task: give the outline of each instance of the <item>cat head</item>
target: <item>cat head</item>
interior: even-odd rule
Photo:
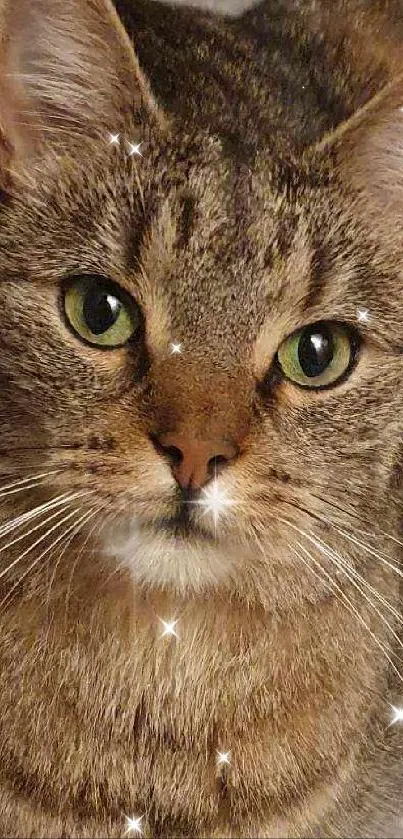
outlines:
[[[4,55],[1,80],[0,344],[2,484],[18,482],[4,509],[37,510],[38,522],[53,514],[54,538],[85,533],[98,550],[128,567],[135,582],[195,592],[214,585],[274,605],[323,596],[329,585],[326,574],[343,580],[343,561],[358,562],[357,529],[366,530],[382,517],[385,531],[396,537],[401,451],[402,302],[403,126],[403,86],[398,79],[342,127],[298,155],[257,144],[248,158],[238,158],[220,133],[172,116],[155,99],[114,10],[108,0],[15,0],[3,9]]]

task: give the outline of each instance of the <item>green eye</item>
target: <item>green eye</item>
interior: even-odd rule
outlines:
[[[140,324],[140,313],[134,300],[117,285],[108,279],[96,276],[81,276],[73,280],[65,291],[64,302],[65,313],[69,323],[77,334],[91,344],[104,347],[114,348],[124,345],[136,332]]]
[[[283,342],[278,351],[278,360],[284,374],[291,381],[305,387],[316,388],[328,386],[334,383],[344,375],[353,360],[354,348],[350,330],[346,326],[329,322],[320,322],[308,326],[293,334]]]

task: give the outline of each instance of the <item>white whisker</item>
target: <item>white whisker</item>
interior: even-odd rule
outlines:
[[[388,601],[368,583],[348,561],[337,553],[319,537],[313,535],[311,530],[310,534],[290,522],[282,521],[295,528],[298,532],[319,549],[320,553],[327,556],[348,578],[352,584],[364,597],[371,606],[390,630],[403,650],[403,645],[399,637],[385,617],[356,582],[353,577],[357,577],[370,589],[372,589],[375,594],[390,610],[394,611],[399,619],[402,619],[400,615]]]
[[[2,496],[2,494],[8,490],[12,490],[16,487],[21,487],[21,489],[15,491],[22,491],[28,488],[25,484],[33,482],[32,486],[36,486],[39,480],[50,475],[53,475],[61,472],[62,470],[58,469],[47,472],[38,474],[27,478],[21,479],[10,484],[0,487],[0,499]]]
[[[371,585],[366,581],[358,571],[351,566],[349,562],[333,551],[323,540],[312,537],[313,542],[320,551],[323,546],[323,552],[332,561],[336,564],[339,569],[343,571],[351,582],[363,596],[381,618],[383,622],[388,628],[397,641],[400,647],[403,649],[403,643],[391,625],[385,617],[353,578],[358,578],[373,594],[378,599],[402,622],[402,617],[386,599]],[[306,533],[304,538],[309,538]]]
[[[63,128],[59,126],[47,126],[43,124],[35,124],[30,122],[26,122],[18,121],[18,124],[25,127],[29,127],[31,129],[35,129],[42,132],[55,132],[67,134],[70,136],[75,136],[80,137],[84,134],[82,130],[75,129],[73,124],[70,128]]]
[[[27,512],[22,514],[0,526],[0,537],[5,535],[34,518],[36,518],[42,513],[59,506],[67,499],[70,493],[66,492],[61,495],[53,499],[38,506]]]
[[[21,577],[17,581],[0,603],[0,609],[9,598],[22,581],[47,553],[53,549],[62,539],[64,539],[77,524],[92,514],[87,511],[78,521],[74,522],[72,526],[65,531],[35,559]],[[77,510],[74,510],[58,522],[39,540],[20,557],[18,561],[23,558],[23,556],[34,548],[39,541],[41,541],[48,536],[58,527],[66,521],[70,519],[73,515],[77,514]]]
[[[73,563],[69,579],[69,581],[65,598],[65,618],[67,621],[67,616],[68,604],[70,596],[72,581],[74,573],[79,561],[83,554],[85,548],[95,529],[98,525],[98,517],[93,526],[90,530]],[[99,508],[96,508],[94,515],[101,514],[104,509],[108,506],[110,502],[108,501]],[[105,525],[105,518],[99,529],[99,533]]]
[[[46,600],[46,604],[49,604],[51,589],[61,560],[74,538],[77,534],[82,528],[82,523],[80,523],[73,531],[70,537],[67,541],[62,550],[58,556],[48,588],[48,592]],[[98,508],[92,508],[92,515],[90,518],[98,512]]]
[[[403,677],[391,658],[388,653],[389,648],[380,641],[370,628],[365,620],[352,603],[341,587],[336,583],[326,571],[301,544],[297,542],[298,547],[316,564],[321,568],[321,570],[337,589],[344,601],[346,601],[355,616],[364,627],[386,658],[401,681],[403,682]]]
[[[7,568],[0,572],[0,579],[6,574],[28,553],[49,535],[55,528],[59,526],[60,522],[57,522],[53,527],[40,537],[33,545],[28,548],[15,560],[7,566]],[[59,515],[63,510],[58,510],[57,512],[34,528],[29,533],[30,533],[42,526],[48,521],[55,517],[55,515]],[[0,549],[0,553],[7,548],[29,535],[27,532],[23,537],[18,537],[7,545]],[[68,501],[72,500],[83,495],[90,494],[90,492],[76,493]],[[69,514],[69,517],[74,514],[75,510]]]
[[[403,677],[386,650],[390,649],[379,640],[369,627],[363,617],[353,605],[343,590],[338,584],[309,552],[298,541],[297,545],[314,563],[320,567],[321,571],[331,582],[338,590],[343,600],[347,600],[356,617],[363,625],[386,657],[401,681],[403,682]],[[303,530],[293,523],[279,516],[279,520],[289,527],[296,531],[302,536],[319,548],[320,553],[323,553],[319,543]],[[393,631],[388,622],[357,584],[349,575],[342,565],[335,560],[333,560],[336,565],[343,570],[350,581],[367,600],[370,604],[378,613],[385,624]]]
[[[379,552],[368,546],[364,543],[356,539],[341,528],[335,525],[333,525],[338,532],[343,535],[351,542],[357,546],[361,548],[374,557],[379,559],[386,565],[396,572],[399,576],[403,578],[403,571],[383,556]]]
[[[389,610],[398,620],[399,622],[403,622],[403,617],[383,596],[359,573],[357,569],[350,565],[346,559],[337,554],[337,555],[341,562],[346,562],[351,571],[371,590],[372,590],[374,594]],[[338,526],[332,520],[325,516],[324,516],[322,520],[335,529],[338,534],[345,535],[344,531],[340,530]],[[325,543],[319,536],[316,536],[323,546],[331,550],[330,546]],[[311,535],[314,536],[316,535],[310,530]]]
[[[341,524],[346,528],[345,516],[350,521],[356,518],[361,522],[361,516],[352,514],[352,512],[346,508],[336,503],[331,499],[326,499],[314,494],[311,496],[343,514],[343,522],[330,520],[329,518],[330,523],[334,525],[340,525]],[[392,541],[403,547],[403,542],[395,536],[388,533],[377,525],[377,532],[369,531],[364,530],[355,526],[353,531],[360,533],[361,535],[368,536],[375,538],[383,537]],[[311,515],[310,510],[305,511]],[[318,513],[314,513],[319,517],[321,517]],[[326,517],[323,518],[327,521]]]

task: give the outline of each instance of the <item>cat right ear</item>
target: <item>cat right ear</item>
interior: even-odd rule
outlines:
[[[4,0],[0,0],[0,29],[2,42],[0,61],[0,169],[4,169],[14,158],[25,155],[43,141],[63,146],[70,138],[120,132],[123,128],[128,114],[147,115],[164,122],[141,70],[128,37],[110,0]]]

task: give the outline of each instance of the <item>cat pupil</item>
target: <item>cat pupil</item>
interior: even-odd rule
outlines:
[[[316,328],[315,332],[308,330],[304,332],[299,343],[298,350],[298,359],[304,374],[309,377],[314,377],[319,375],[324,372],[332,359],[334,350],[333,339],[330,331],[323,327],[319,332]]]
[[[87,326],[93,334],[98,335],[103,333],[109,329],[116,321],[122,306],[121,302],[115,297],[106,291],[101,289],[97,289],[90,292],[85,298],[83,308],[83,316]]]

